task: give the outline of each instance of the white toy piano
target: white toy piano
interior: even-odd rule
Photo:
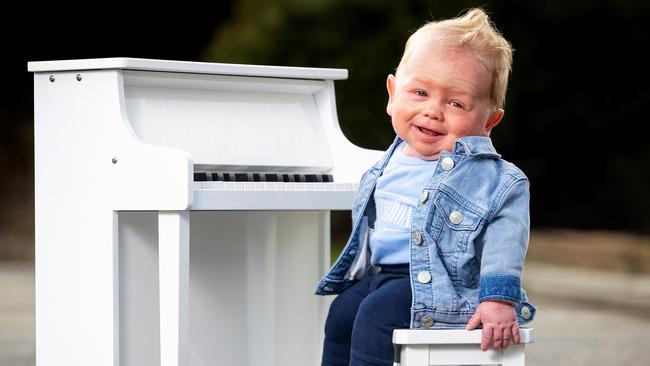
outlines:
[[[329,301],[313,294],[314,286],[330,264],[329,210],[349,210],[362,172],[381,156],[381,152],[359,148],[348,141],[338,125],[333,81],[347,78],[347,70],[205,63],[123,58],[98,59],[30,62],[27,69],[34,73],[36,290],[36,360],[38,366],[219,365],[317,365],[320,361],[323,325]]]

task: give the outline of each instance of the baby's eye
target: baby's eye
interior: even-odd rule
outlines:
[[[415,90],[414,93],[418,96],[427,96],[427,95],[426,91],[420,90]]]
[[[464,107],[461,102],[455,101],[450,101],[449,104],[453,107],[459,108],[463,108]]]

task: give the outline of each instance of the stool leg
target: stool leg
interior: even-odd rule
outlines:
[[[401,350],[401,366],[429,366],[429,345],[402,345]]]
[[[511,344],[510,346],[503,350],[503,361],[502,366],[525,366],[525,344],[518,344],[520,345]]]

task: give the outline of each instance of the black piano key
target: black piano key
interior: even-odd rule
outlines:
[[[194,174],[194,181],[207,181],[211,179],[213,181],[261,182],[296,182],[307,183],[326,182],[333,182],[333,176],[330,174],[308,174],[286,173],[222,173],[218,172],[212,173],[198,172]]]
[[[277,182],[279,181],[278,176],[277,174],[276,174],[269,173],[265,174],[266,181],[271,182]]]

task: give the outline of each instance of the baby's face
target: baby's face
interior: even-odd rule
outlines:
[[[418,48],[403,62],[395,76],[389,75],[387,81],[389,97],[387,112],[392,118],[392,124],[395,131],[407,144],[404,150],[405,154],[429,160],[437,159],[441,151],[451,151],[454,143],[460,137],[474,135],[489,135],[490,130],[498,123],[503,115],[503,110],[494,108],[490,96],[491,76],[483,64],[469,50],[433,45]]]

